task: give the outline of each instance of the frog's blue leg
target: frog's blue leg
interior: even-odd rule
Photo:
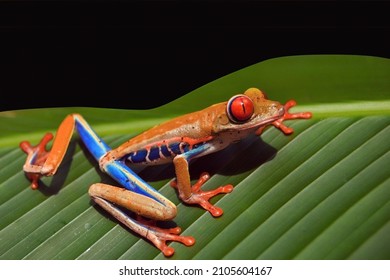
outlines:
[[[163,204],[170,204],[165,197],[164,197],[141,178],[130,168],[125,164],[123,160],[119,160],[104,162],[103,158],[111,149],[94,131],[88,123],[84,119],[81,115],[74,114],[74,118],[76,123],[76,129],[81,139],[91,154],[101,165],[102,170],[109,175],[123,187],[129,190],[148,197],[157,201]]]
[[[176,215],[176,206],[171,202],[150,186],[136,174],[121,160],[106,161],[104,157],[111,149],[92,129],[84,119],[79,115],[74,114],[74,117],[78,134],[87,148],[100,165],[101,169],[118,182],[123,188],[100,183],[94,184],[90,187],[89,192],[92,199],[104,209],[133,231],[146,238],[162,251],[165,256],[170,256],[174,253],[174,249],[166,245],[166,241],[177,241],[189,246],[195,243],[194,238],[189,236],[178,236],[181,230],[177,227],[170,229],[162,229],[155,226],[150,223],[131,218],[122,210],[115,205],[124,207],[139,215],[155,220],[172,220]]]

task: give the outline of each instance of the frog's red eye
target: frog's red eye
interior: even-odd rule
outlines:
[[[248,96],[244,95],[235,95],[228,101],[227,106],[227,112],[228,118],[232,121],[236,123],[240,123],[244,122],[248,120],[252,117],[254,111],[254,107],[253,102]]]

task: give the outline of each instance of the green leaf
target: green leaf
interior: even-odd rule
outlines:
[[[22,169],[26,157],[17,145],[24,139],[36,144],[47,130],[54,132],[65,115],[74,112],[80,112],[110,145],[114,147],[150,127],[175,116],[203,108],[214,103],[227,100],[231,96],[251,87],[263,88],[270,99],[283,102],[294,98],[299,105],[293,111],[312,111],[312,120],[294,120],[286,123],[295,129],[294,135],[286,136],[275,128],[269,128],[260,137],[251,137],[222,151],[194,161],[190,168],[194,181],[201,172],[208,171],[214,176],[203,186],[208,189],[227,184],[235,185],[232,193],[215,197],[212,201],[225,210],[224,215],[216,219],[200,208],[182,204],[168,183],[174,176],[172,165],[139,169],[139,174],[178,206],[178,215],[173,222],[183,228],[183,235],[193,235],[196,239],[195,246],[188,247],[175,243],[176,254],[170,259],[390,259],[390,253],[390,126],[390,60],[376,57],[339,55],[313,55],[276,58],[258,63],[209,83],[170,103],[155,109],[142,111],[87,108],[53,108],[0,112],[0,259],[164,259],[163,255],[149,243],[128,230],[91,202],[87,192],[90,185],[101,181],[114,183],[101,171],[75,135],[63,163],[54,177],[42,179],[43,185],[38,191],[31,190]]]

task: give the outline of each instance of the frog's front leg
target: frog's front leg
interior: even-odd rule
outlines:
[[[171,220],[176,216],[176,206],[145,182],[126,165],[122,159],[112,160],[107,160],[109,154],[111,149],[92,129],[82,116],[77,114],[72,114],[65,118],[59,127],[50,152],[46,148],[47,143],[54,137],[50,134],[46,134],[37,146],[31,146],[29,142],[24,141],[19,145],[28,156],[24,165],[24,170],[27,176],[32,182],[32,188],[37,189],[40,176],[50,176],[55,174],[65,154],[75,127],[81,139],[89,151],[98,162],[102,170],[108,174],[126,189],[99,183],[91,186],[89,190],[89,194],[93,200],[130,229],[151,241],[154,245],[162,251],[164,255],[169,256],[174,253],[174,249],[166,245],[166,241],[175,241],[180,242],[188,246],[192,245],[195,241],[193,237],[179,236],[180,228],[166,229],[162,229],[152,225],[152,222],[145,222],[138,219],[133,219],[122,211],[118,206],[124,207],[141,216],[154,220],[158,220],[162,221]]]
[[[223,213],[222,209],[213,205],[209,201],[209,199],[219,194],[224,193],[229,193],[233,190],[233,186],[229,185],[221,186],[216,189],[208,191],[202,191],[201,187],[210,177],[208,173],[202,173],[198,181],[192,186],[191,185],[190,177],[189,172],[189,162],[192,158],[197,157],[201,155],[207,151],[207,149],[212,148],[209,143],[206,143],[185,153],[176,156],[173,160],[174,166],[175,166],[176,180],[171,183],[172,186],[178,189],[179,196],[183,202],[190,204],[197,204],[204,208],[204,209],[208,211],[215,217],[221,216]]]

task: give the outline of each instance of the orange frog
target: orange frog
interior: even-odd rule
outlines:
[[[267,99],[261,90],[252,87],[243,94],[235,95],[226,102],[216,104],[202,110],[178,117],[154,127],[129,140],[115,149],[111,149],[92,129],[80,114],[69,114],[60,125],[50,151],[46,151],[46,144],[53,138],[52,134],[47,133],[36,147],[24,140],[19,146],[28,156],[23,168],[27,176],[32,182],[32,188],[37,189],[40,176],[53,176],[62,161],[75,128],[84,144],[99,164],[101,170],[109,175],[119,183],[121,187],[98,183],[92,185],[89,189],[89,194],[94,201],[130,229],[152,242],[166,256],[174,255],[174,249],[166,244],[167,241],[177,241],[189,246],[194,244],[195,240],[192,236],[181,236],[179,227],[164,229],[157,227],[153,221],[165,221],[174,219],[177,213],[176,206],[144,181],[130,168],[128,163],[137,164],[160,164],[173,162],[177,179],[171,185],[177,189],[180,198],[184,203],[200,205],[215,217],[221,216],[223,211],[209,202],[210,198],[221,193],[230,193],[233,189],[232,185],[221,186],[211,191],[202,191],[201,187],[210,177],[208,173],[203,173],[198,181],[192,186],[190,181],[189,168],[190,160],[221,150],[251,134],[259,135],[268,124],[277,127],[287,135],[294,131],[284,125],[283,121],[297,118],[306,119],[311,118],[311,113],[289,113],[288,110],[296,104],[292,99],[284,105]],[[117,205],[124,207],[135,213],[137,218],[131,218],[118,208]],[[140,217],[146,217],[148,221]]]

